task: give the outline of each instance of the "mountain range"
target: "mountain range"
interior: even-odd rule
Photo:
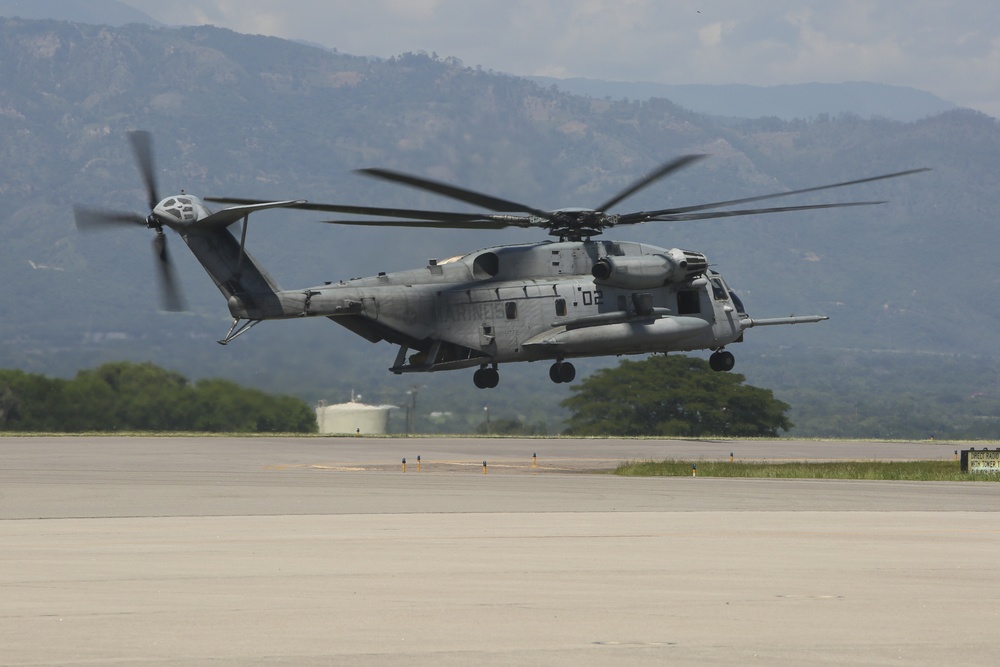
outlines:
[[[650,82],[621,82],[574,78],[557,79],[546,77],[527,77],[541,85],[554,86],[565,92],[597,98],[644,100],[654,98],[664,98],[690,110],[723,118],[750,118],[773,117],[784,120],[809,119],[826,116],[856,115],[866,119],[881,118],[904,121],[915,121],[946,111],[956,109],[957,105],[915,88],[870,82],[814,83],[757,86],[742,84],[701,85],[695,84],[666,84]]]
[[[734,83],[721,85],[673,84],[639,81],[610,81],[580,77],[562,78],[527,76],[526,78],[543,86],[553,86],[565,92],[597,98],[643,100],[658,98],[668,99],[686,109],[723,118],[749,118],[772,117],[789,120],[852,114],[867,118],[886,118],[894,120],[915,121],[958,106],[929,93],[909,87],[888,85],[874,82],[813,83],[761,86]],[[156,26],[162,25],[150,16],[117,0],[0,0],[0,16],[34,19],[48,19],[118,27],[134,23]]]

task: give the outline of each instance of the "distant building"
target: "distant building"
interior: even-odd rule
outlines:
[[[352,391],[351,401],[347,403],[331,405],[326,405],[324,401],[320,401],[316,408],[318,428],[320,434],[359,434],[363,435],[386,434],[390,410],[397,408],[391,405],[367,405],[360,402],[360,397],[356,397]]]

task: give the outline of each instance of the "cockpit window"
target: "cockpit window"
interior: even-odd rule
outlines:
[[[713,296],[716,301],[728,301],[728,293],[721,280],[714,278],[711,280]]]
[[[735,305],[738,313],[742,314],[746,314],[745,308],[741,300],[735,292],[730,291],[729,294]]]

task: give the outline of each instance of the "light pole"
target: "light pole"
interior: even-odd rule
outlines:
[[[484,409],[486,421],[486,434],[489,435],[491,431],[490,426],[490,422],[489,407],[484,405]]]
[[[406,427],[407,436],[415,432],[416,406],[416,402],[417,392],[420,386],[415,385],[405,393],[410,396],[410,405],[407,406]]]

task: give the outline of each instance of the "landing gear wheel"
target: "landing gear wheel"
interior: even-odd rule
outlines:
[[[549,375],[551,380],[556,383],[567,383],[572,382],[575,378],[576,373],[575,368],[571,362],[555,362],[550,368]]]
[[[483,367],[475,371],[473,379],[475,386],[480,389],[497,387],[499,382],[499,374],[497,369]]]
[[[727,372],[732,370],[735,365],[735,358],[733,354],[727,351],[719,351],[712,354],[709,359],[710,366],[713,371],[722,372]]]
[[[550,368],[549,372],[550,380],[555,383],[560,383],[559,374],[559,362],[553,364]]]
[[[575,379],[576,373],[574,365],[569,362],[564,362],[560,365],[559,376],[562,383],[570,383]]]

